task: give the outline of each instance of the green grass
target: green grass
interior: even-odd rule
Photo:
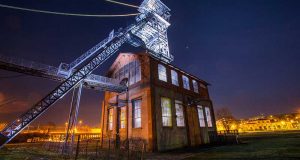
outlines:
[[[43,149],[41,144],[10,144],[0,150],[0,160],[43,160],[61,160],[61,159],[58,154],[51,152],[49,152]]]
[[[267,135],[245,136],[240,136],[241,141],[242,139],[243,144],[235,145],[229,145],[225,146],[215,147],[206,151],[200,151],[192,156],[185,159],[197,160],[195,159],[202,160],[224,160],[228,159],[255,160],[257,159],[272,160],[300,159],[300,134],[294,134],[282,134],[278,135],[274,134]]]
[[[258,159],[267,160],[300,160],[300,133],[288,133],[253,134],[241,135],[240,138],[243,144],[233,145],[229,145],[213,147],[205,147],[183,150],[172,151],[163,153],[152,153],[146,154],[148,158],[153,159],[162,159],[174,160],[178,159],[195,160],[232,160],[230,159],[239,160],[254,160]],[[41,144],[11,144],[6,146],[6,148],[0,150],[0,160],[63,160],[61,154],[52,152],[46,151],[41,146]]]

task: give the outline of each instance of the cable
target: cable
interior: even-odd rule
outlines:
[[[15,101],[16,101],[16,98],[10,98],[1,102],[0,103],[0,108]]]
[[[107,15],[98,15],[84,14],[68,13],[62,12],[58,12],[42,10],[33,9],[20,7],[6,5],[0,4],[0,7],[5,8],[13,9],[18,10],[34,12],[49,14],[61,15],[68,16],[73,16],[90,17],[119,17],[134,16],[138,15],[138,13],[126,14]]]
[[[125,3],[121,2],[119,2],[112,0],[105,0],[108,2],[114,3],[122,5],[131,7],[136,8],[140,8],[138,6]]]

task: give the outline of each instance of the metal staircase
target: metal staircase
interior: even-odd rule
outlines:
[[[123,44],[127,42],[135,46],[143,46],[152,52],[149,53],[168,63],[173,60],[173,56],[169,52],[167,37],[167,28],[169,27],[169,23],[170,9],[163,4],[160,0],[144,0],[138,10],[140,13],[136,18],[136,22],[124,29],[120,29],[115,35],[113,31],[107,40],[101,42],[76,60],[70,65],[62,63],[58,69],[47,66],[41,66],[32,64],[26,68],[34,68],[40,71],[44,71],[49,74],[58,75],[62,75],[64,78],[61,83],[57,87],[18,118],[14,121],[8,124],[0,133],[0,147],[7,143],[12,139],[28,125],[46,111],[50,107],[75,87],[90,77],[90,82],[98,83],[101,78],[94,76],[88,76],[96,69],[115,53],[116,53]],[[22,65],[17,65],[23,67],[27,65],[24,64]],[[9,63],[16,65],[21,63]],[[41,72],[37,73],[41,75]]]

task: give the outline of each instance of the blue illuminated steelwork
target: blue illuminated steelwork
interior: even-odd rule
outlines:
[[[1,131],[0,138],[0,147],[9,142],[13,138],[34,120],[47,110],[49,107],[55,103],[76,86],[82,82],[86,78],[97,68],[116,52],[123,44],[127,42],[135,46],[142,45],[148,49],[150,54],[168,63],[172,61],[173,57],[169,52],[167,33],[167,29],[170,25],[169,20],[170,15],[169,13],[170,9],[163,4],[160,0],[144,0],[138,10],[141,13],[136,17],[136,21],[134,24],[130,25],[124,29],[120,29],[116,34],[112,34],[105,43],[101,43],[97,45],[89,51],[69,65],[62,65],[58,72],[60,74],[64,75],[66,79],[62,83],[25,113],[8,125]]]
[[[114,37],[114,30],[112,30],[109,35],[110,36],[99,43],[82,55],[73,61],[73,62],[69,64],[65,63],[61,63],[59,67],[58,74],[63,75],[61,76],[69,77],[73,70],[74,69],[79,66],[83,62],[92,56],[98,51],[104,47],[105,47],[107,43],[111,41]]]
[[[75,87],[73,92],[71,104],[68,121],[68,126],[66,131],[65,142],[62,149],[62,153],[65,154],[69,154],[73,152],[73,144],[75,136],[77,122],[79,110],[82,88],[82,82]]]
[[[59,68],[35,62],[17,58],[0,55],[0,69],[2,69],[17,72],[34,76],[41,77],[57,81],[63,81],[66,79],[64,75],[60,74],[57,74]],[[101,76],[92,74],[90,74],[84,79],[83,83],[85,88],[102,91],[108,91],[121,93],[127,90],[126,86],[120,84],[119,80]]]
[[[167,30],[170,25],[169,21],[170,17],[170,9],[160,1],[158,0],[145,0],[141,5],[138,10],[138,11],[142,13],[140,14],[135,18],[137,22],[141,21],[150,17],[147,21],[146,25],[141,28],[136,28],[131,31],[133,35],[134,35],[138,37],[143,41],[146,48],[151,51],[150,54],[168,63],[174,60],[174,57],[170,54],[169,49],[167,33]]]

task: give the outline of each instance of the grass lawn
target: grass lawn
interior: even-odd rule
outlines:
[[[146,159],[157,160],[180,160],[184,159],[189,160],[232,160],[254,160],[258,159],[267,160],[300,160],[300,132],[296,133],[282,133],[260,134],[255,134],[241,135],[240,138],[243,144],[233,145],[229,145],[213,147],[206,147],[196,148],[185,150],[186,149],[181,150],[173,151],[162,153],[150,153],[146,154]],[[0,160],[60,160],[62,159],[61,155],[53,152],[49,152],[44,150],[41,146],[41,144],[11,144],[0,150]]]
[[[259,159],[270,160],[285,160],[296,159],[300,160],[300,133],[289,133],[287,134],[275,134],[253,135],[245,135],[240,136],[241,141],[242,139],[243,144],[237,145],[229,145],[225,146],[215,147],[206,151],[200,151],[197,153],[186,159],[212,160],[222,160],[230,159],[253,160]]]
[[[41,146],[43,145],[39,144],[27,144],[23,143],[25,144],[10,144],[0,150],[0,160],[58,160],[62,159],[58,157],[58,154],[51,152],[45,151]]]

